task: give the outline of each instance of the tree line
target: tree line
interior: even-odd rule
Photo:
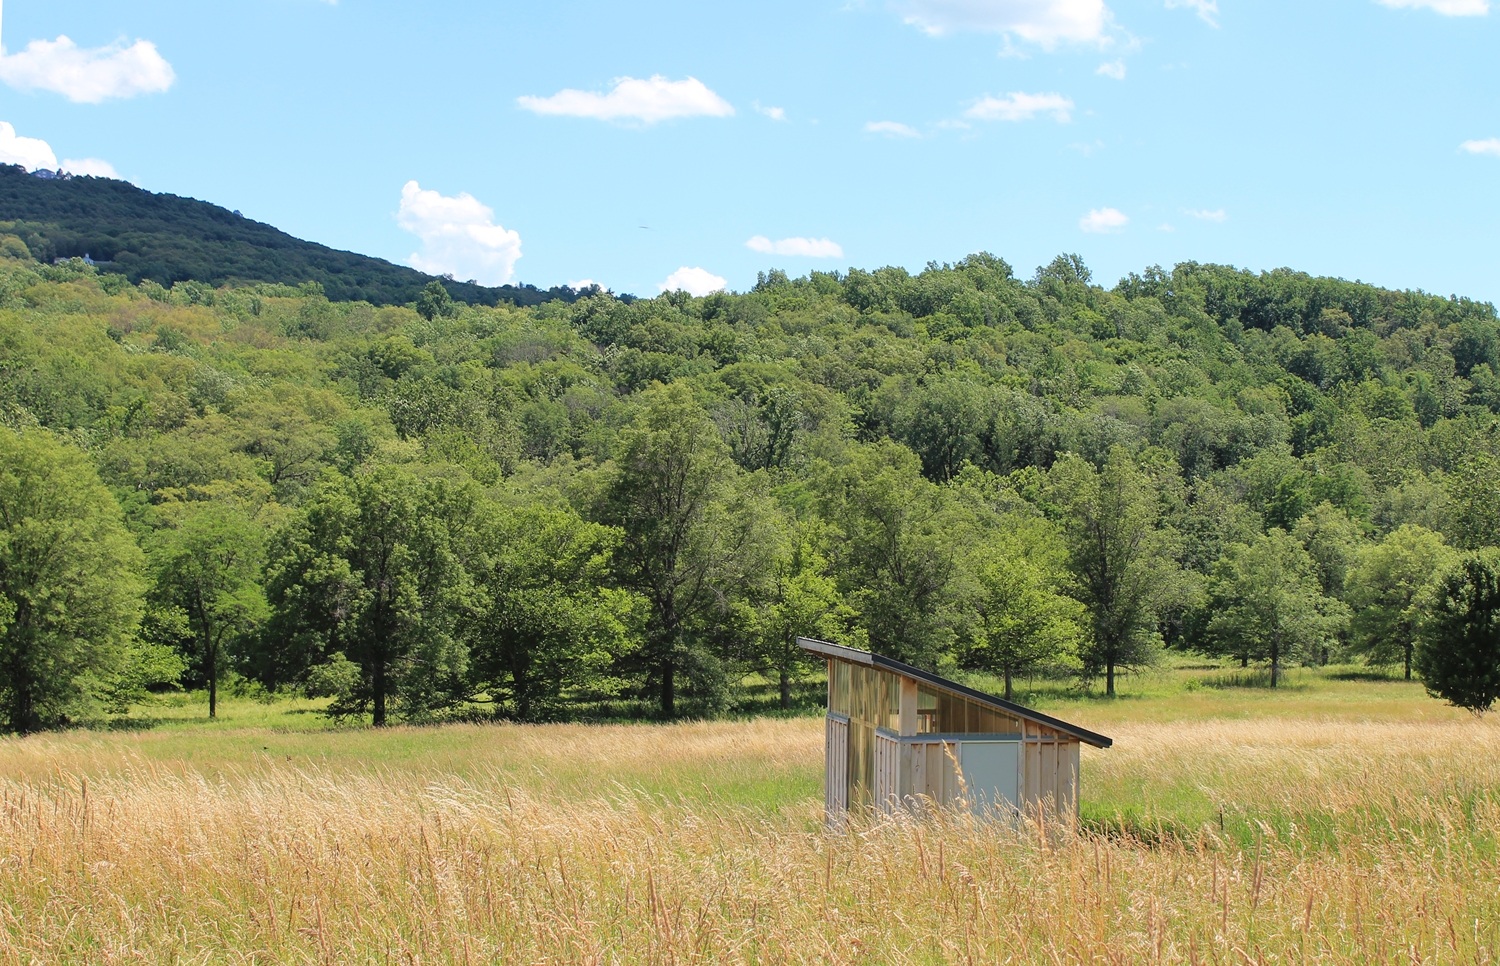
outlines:
[[[379,724],[479,715],[540,722],[633,705],[663,716],[721,714],[743,704],[748,679],[771,681],[782,708],[812,673],[794,639],[812,635],[868,648],[948,674],[992,674],[1008,697],[1024,677],[1076,678],[1115,693],[1117,676],[1180,648],[1267,668],[1274,687],[1287,666],[1356,660],[1399,669],[1464,707],[1488,708],[1500,667],[1491,626],[1500,539],[1500,343],[1493,306],[1283,272],[1257,274],[1191,263],[1098,287],[1078,258],[1066,255],[1021,281],[1002,260],[983,254],[913,275],[899,269],[763,276],[752,292],[620,302],[607,294],[528,308],[462,305],[436,284],[405,308],[331,302],[312,287],[130,284],[77,262],[53,269],[14,260],[0,267],[0,705],[5,730],[26,732],[123,712],[151,688],[204,688],[215,715],[221,689],[326,697],[329,715]]]

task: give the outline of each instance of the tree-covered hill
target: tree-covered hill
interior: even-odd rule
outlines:
[[[993,674],[999,687],[1040,674],[1104,683],[1174,647],[1267,667],[1352,659],[1402,669],[1455,666],[1421,658],[1427,611],[1442,585],[1449,627],[1467,628],[1466,585],[1500,580],[1500,326],[1493,305],[1280,271],[1260,274],[1193,262],[1100,286],[1072,255],[1019,279],[1003,260],[982,253],[948,265],[789,277],[773,270],[749,292],[622,301],[605,294],[531,307],[461,305],[431,293],[416,307],[332,301],[310,287],[132,283],[84,266],[0,262],[0,524],[0,710],[14,728],[100,713],[136,687],[166,678],[330,695],[334,714],[388,720],[486,712],[529,720],[624,709],[711,714],[745,704],[750,675],[769,677],[789,703],[806,668],[793,642],[799,633],[870,646],[926,667]],[[52,578],[21,566],[50,529],[75,542],[73,576]],[[70,600],[47,580],[93,586],[78,615],[28,602]],[[46,715],[17,718],[15,694],[50,683]],[[16,676],[31,667],[71,667],[70,675]]]
[[[264,282],[298,285],[314,280],[335,301],[365,301],[378,305],[412,303],[433,277],[393,263],[304,241],[215,205],[188,198],[149,192],[121,180],[86,177],[46,179],[30,175],[18,166],[0,165],[0,235],[16,235],[37,259],[47,264],[58,258],[90,256],[137,283],[147,279],[168,287],[179,281],[196,281],[218,286],[231,283]],[[489,287],[446,279],[442,281],[454,299],[472,304],[493,305],[507,301],[523,306],[556,300],[573,302],[580,294],[565,286],[542,291],[531,285]]]

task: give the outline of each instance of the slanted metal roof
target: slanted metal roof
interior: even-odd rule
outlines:
[[[1113,743],[1112,739],[1045,714],[965,686],[937,675],[876,653],[806,638],[797,638],[797,644],[805,650],[838,660],[880,668],[924,682],[935,687],[1017,717],[1050,727],[1098,748],[1110,748]]]

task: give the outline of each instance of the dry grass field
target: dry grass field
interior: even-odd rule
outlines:
[[[821,724],[815,719],[702,724],[302,731],[270,726],[232,703],[216,727],[165,726],[139,733],[74,733],[0,742],[0,964],[65,963],[1202,963],[1492,963],[1500,941],[1500,724],[1445,710],[1412,685],[1314,678],[1281,694],[1192,688],[1051,709],[1116,737],[1116,747],[1084,757],[1084,822],[1076,828],[1051,822],[1010,831],[953,816],[920,822],[867,822],[838,837],[820,829]]]

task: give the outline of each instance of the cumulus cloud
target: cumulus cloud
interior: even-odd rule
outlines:
[[[58,166],[57,158],[50,145],[45,140],[18,136],[13,126],[7,122],[0,122],[0,163],[12,165],[20,165],[30,171],[43,168],[55,170]]]
[[[913,138],[921,137],[918,131],[905,124],[892,121],[866,122],[864,129],[867,133],[881,134],[890,137]]]
[[[1098,75],[1109,77],[1116,80],[1123,80],[1126,78],[1127,70],[1125,62],[1122,59],[1109,62],[1103,63],[1097,68],[1096,73]]]
[[[663,282],[657,285],[660,292],[685,291],[695,297],[701,297],[727,289],[727,280],[702,268],[682,266]]]
[[[996,120],[1016,122],[1031,119],[1038,113],[1050,113],[1057,122],[1064,123],[1069,121],[1074,104],[1072,100],[1057,93],[1035,94],[1012,92],[1001,98],[986,96],[977,102],[964,113],[966,117],[982,120]]]
[[[1060,42],[1105,43],[1112,15],[1102,0],[904,0],[896,5],[907,22],[934,36],[965,30],[999,33],[1014,36],[1049,49]]]
[[[1188,209],[1185,213],[1200,220],[1210,221],[1218,223],[1222,223],[1227,220],[1227,215],[1224,209],[1210,210],[1196,210]]]
[[[77,175],[122,180],[119,174],[109,162],[96,158],[85,158],[83,159],[64,159],[61,166],[64,171]]]
[[[787,121],[785,110],[781,107],[763,106],[757,102],[752,103],[755,111],[776,121]]]
[[[1111,208],[1093,209],[1080,220],[1080,227],[1084,232],[1093,233],[1115,233],[1123,230],[1129,222],[1129,218],[1117,209]]]
[[[651,124],[674,118],[702,116],[720,117],[731,116],[735,113],[734,107],[694,77],[672,82],[659,74],[648,79],[618,78],[608,93],[565,89],[549,97],[523,96],[516,100],[522,108],[539,114],[581,117],[603,120],[624,120]]]
[[[521,256],[521,239],[518,233],[495,224],[493,210],[465,192],[449,198],[434,190],[423,190],[414,179],[403,187],[398,219],[399,226],[416,235],[423,242],[423,251],[410,255],[409,264],[420,271],[435,275],[449,274],[461,279],[472,278],[486,285],[499,285],[510,281],[515,263]]]
[[[21,53],[0,56],[0,80],[17,89],[53,91],[77,103],[98,103],[105,100],[166,91],[175,81],[175,72],[152,43],[140,39],[128,47],[122,42],[101,48],[82,49],[66,36],[59,36],[56,41],[32,40]]]
[[[1462,143],[1461,149],[1471,154],[1484,154],[1500,156],[1500,138],[1491,138],[1482,140],[1470,140]]]
[[[1217,6],[1217,0],[1166,0],[1166,8],[1183,8],[1195,10],[1200,18],[1212,26],[1218,27],[1217,17],[1219,13]]]
[[[801,237],[791,237],[773,241],[765,236],[757,235],[747,241],[746,246],[755,252],[797,257],[824,258],[842,258],[844,253],[840,245],[825,237],[821,239]]]
[[[1446,16],[1483,16],[1488,14],[1490,7],[1490,0],[1376,0],[1382,5],[1393,8],[1427,8]]]

